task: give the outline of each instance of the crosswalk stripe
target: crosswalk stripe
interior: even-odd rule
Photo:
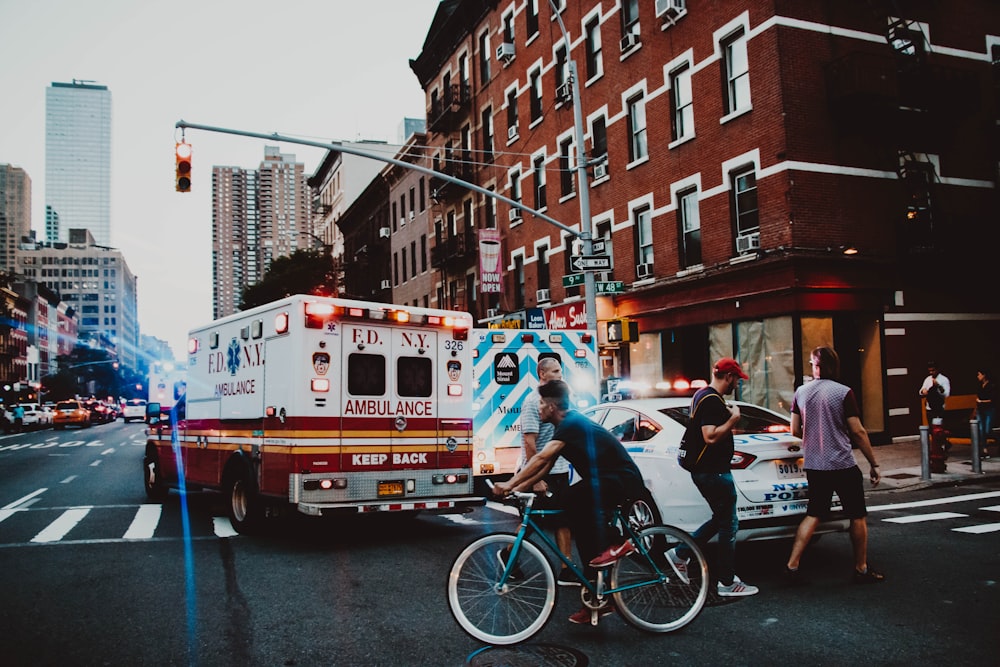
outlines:
[[[213,517],[213,526],[215,535],[220,538],[228,538],[237,536],[238,532],[233,527],[228,517],[217,517]]]
[[[984,524],[951,529],[955,532],[959,532],[973,534],[982,534],[1000,531],[1000,523],[994,523],[990,524]]]
[[[5,509],[0,509],[0,523],[21,510],[15,509],[9,509],[3,508]]]
[[[30,542],[41,543],[59,541],[90,512],[91,507],[79,507],[66,510],[62,515],[34,537]]]
[[[937,513],[932,513],[909,516],[883,519],[884,522],[904,524],[939,520],[951,518],[961,518],[969,515],[950,512],[939,512]]]
[[[127,540],[134,539],[148,539],[152,538],[157,527],[162,513],[162,505],[154,504],[147,504],[139,507],[133,520],[127,531],[122,538]]]

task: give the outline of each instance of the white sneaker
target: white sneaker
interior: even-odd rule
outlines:
[[[759,592],[759,588],[755,586],[745,584],[736,575],[731,585],[724,585],[721,581],[717,583],[717,591],[719,596],[724,597],[738,597],[755,595]]]
[[[680,558],[676,553],[676,548],[666,551],[666,555],[671,566],[681,582],[689,585],[690,581],[688,574],[688,560]]]

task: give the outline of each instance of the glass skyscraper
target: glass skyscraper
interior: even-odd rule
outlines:
[[[53,82],[46,92],[46,172],[45,195],[46,212],[45,233],[47,241],[67,241],[68,229],[89,229],[97,244],[110,246],[111,116],[111,94],[106,86],[74,79],[71,83]]]

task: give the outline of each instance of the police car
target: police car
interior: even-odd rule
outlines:
[[[732,461],[732,471],[737,491],[738,541],[792,538],[806,510],[808,485],[802,462],[801,440],[790,433],[790,420],[779,413],[745,402],[733,401],[740,409],[742,417],[734,429],[735,452]],[[632,518],[640,523],[661,522],[692,532],[711,517],[709,507],[691,480],[690,474],[677,463],[678,449],[689,419],[690,397],[663,398],[642,398],[602,403],[583,412],[619,438],[640,469],[652,497],[631,507]],[[834,513],[818,527],[817,533],[847,530],[848,521],[839,514],[839,505],[835,500]]]

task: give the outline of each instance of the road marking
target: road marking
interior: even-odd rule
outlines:
[[[228,538],[238,536],[239,534],[233,527],[228,517],[217,517],[213,517],[213,525],[215,535],[220,538]]]
[[[958,513],[946,512],[933,513],[909,516],[883,519],[884,522],[904,524],[940,520],[954,518],[962,518],[969,515]]]
[[[494,510],[499,511],[510,514],[519,516],[520,514],[519,510],[514,507],[493,501],[487,501],[486,506]]]
[[[16,501],[7,505],[0,509],[9,509],[17,507],[23,504],[29,500],[47,491],[47,488],[41,488],[27,495]]]
[[[1000,497],[1000,492],[985,492],[983,493],[969,494],[961,496],[956,496],[903,503],[872,506],[867,507],[868,512],[879,511],[888,511],[918,507],[923,507],[990,498]]]
[[[113,449],[107,449],[100,454],[103,456],[116,452],[115,451],[114,449]]]
[[[456,515],[450,514],[448,515],[440,515],[440,517],[447,520],[460,525],[482,525],[483,522],[472,518],[463,514]]]
[[[65,479],[61,482],[59,483],[63,484],[66,484],[71,482],[77,478],[79,476],[75,475],[71,475],[71,476]]]
[[[96,467],[100,465],[101,464],[101,460],[95,460],[94,462],[90,464],[90,467]]]
[[[959,532],[973,534],[980,534],[1000,531],[1000,523],[993,523],[991,524],[984,524],[973,526],[964,527],[952,529],[955,532]]]
[[[162,505],[156,504],[147,504],[139,507],[133,520],[129,528],[123,536],[124,540],[147,539],[152,538],[160,520],[162,512]]]
[[[66,448],[79,446],[83,445],[85,441],[79,440],[73,440],[62,443],[58,446],[61,448]]]
[[[86,506],[74,508],[67,510],[57,519],[35,536],[31,541],[35,543],[45,543],[59,541],[88,514],[91,508]]]
[[[982,508],[980,509],[987,511],[996,511],[1000,512],[1000,505],[995,505],[997,506],[990,506]]]
[[[0,509],[0,522],[2,522],[11,516],[22,510],[18,509]]]

